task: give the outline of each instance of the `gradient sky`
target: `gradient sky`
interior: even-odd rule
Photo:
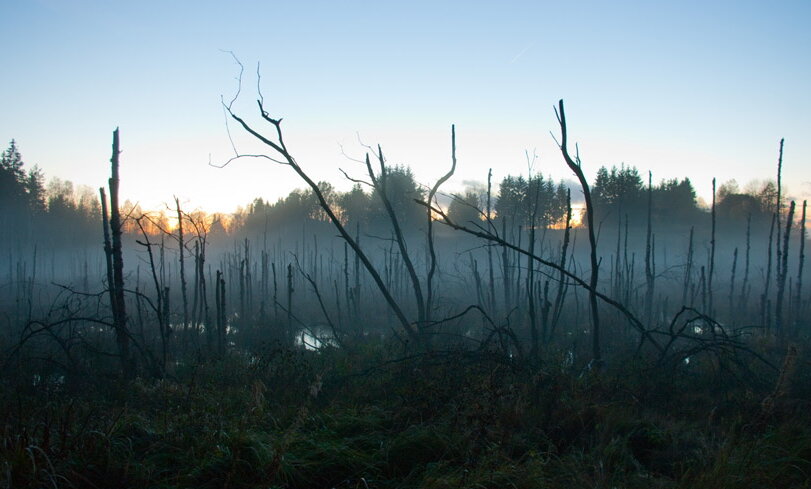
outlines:
[[[381,144],[391,163],[410,164],[420,182],[432,183],[450,164],[450,124],[457,124],[459,171],[446,190],[460,190],[466,180],[484,180],[490,166],[496,178],[527,172],[526,151],[538,153],[534,171],[560,178],[570,176],[549,133],[558,131],[552,107],[564,98],[572,141],[579,142],[585,173],[592,176],[601,165],[625,164],[652,171],[656,179],[690,176],[702,197],[710,198],[710,179],[747,181],[774,177],[779,138],[786,137],[784,177],[790,196],[811,197],[811,1],[762,2],[580,2],[373,2],[369,1],[281,2],[3,0],[0,4],[0,60],[3,115],[0,119],[0,144],[17,139],[27,166],[38,164],[47,174],[96,188],[107,181],[112,129],[121,126],[122,197],[154,209],[177,194],[187,206],[228,212],[258,196],[274,200],[303,185],[289,169],[257,160],[240,160],[221,170],[209,166],[232,156],[219,96],[232,97],[239,68],[224,50],[233,51],[245,64],[242,95],[235,109],[256,122],[256,64],[260,63],[266,108],[283,119],[288,145],[300,164],[314,176],[348,188],[338,168],[360,176],[362,168],[341,153],[360,158],[365,149],[358,143]],[[263,150],[231,125],[237,147],[247,153]]]

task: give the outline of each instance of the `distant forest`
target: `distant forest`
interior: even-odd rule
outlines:
[[[53,178],[46,184],[46,174],[37,166],[27,167],[16,142],[12,140],[0,159],[0,226],[8,231],[0,239],[0,245],[10,247],[37,243],[41,246],[88,246],[99,243],[101,216],[98,191],[85,186],[76,186],[70,181]],[[215,240],[221,237],[253,237],[275,230],[298,226],[307,221],[326,222],[327,218],[312,191],[308,189],[296,189],[273,203],[258,197],[235,213],[206,215],[200,210],[193,211],[194,218],[210,223],[209,236]],[[506,176],[493,188],[491,220],[508,222],[510,226],[559,227],[565,224],[568,185],[537,174],[529,176]],[[645,225],[649,184],[635,166],[600,167],[591,187],[597,214],[595,221],[602,224],[619,220],[635,226]],[[774,181],[752,182],[742,189],[734,179],[720,185],[717,192],[717,219],[720,226],[745,226],[748,219],[757,224],[769,223],[777,193]],[[699,205],[690,178],[663,180],[652,187],[652,218],[657,227],[688,228],[710,211],[708,204]],[[368,189],[356,184],[347,192],[336,191],[330,182],[318,182],[319,186],[344,223],[352,229],[375,230],[385,229],[390,222],[381,201]],[[426,199],[427,187],[418,183],[409,167],[397,166],[389,169],[387,191],[404,229],[417,230],[425,227],[424,210],[414,202]],[[454,222],[484,222],[487,202],[487,188],[483,185],[450,195],[447,214]],[[173,211],[141,209],[127,202],[123,205],[122,213],[131,217],[147,214],[146,229],[153,235],[171,227],[169,221]],[[125,232],[137,234],[138,229],[132,220],[125,224]],[[572,199],[581,199],[577,189]],[[575,219],[584,226],[585,219]]]

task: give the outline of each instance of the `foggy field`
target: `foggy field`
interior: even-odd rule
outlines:
[[[811,199],[811,2],[509,1],[139,1],[2,0],[0,39],[0,354],[0,489],[811,489],[811,275],[808,262],[807,200]]]

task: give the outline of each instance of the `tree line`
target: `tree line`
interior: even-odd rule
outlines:
[[[44,172],[36,165],[27,169],[16,141],[12,140],[0,159],[0,222],[4,229],[13,229],[14,233],[6,233],[0,244],[17,245],[28,242],[94,244],[101,216],[98,196],[88,187],[77,187],[70,181],[53,178],[46,186]],[[502,221],[509,227],[553,227],[566,221],[568,184],[539,174],[529,176],[509,175],[503,177],[492,196],[491,221]],[[327,218],[316,197],[310,189],[296,189],[273,203],[260,197],[230,215],[214,214],[207,218],[213,224],[209,232],[214,239],[217,235],[259,236],[268,230],[300,225],[305,222],[326,222]],[[592,186],[596,223],[627,222],[632,226],[644,226],[649,186],[635,166],[600,167]],[[773,213],[769,204],[775,200],[776,186],[770,181],[749,183],[742,189],[734,179],[718,186],[716,210],[720,225],[740,225],[750,219],[754,222],[767,222]],[[328,202],[350,228],[373,232],[386,229],[388,219],[382,202],[375,190],[356,183],[349,191],[341,192],[328,182],[317,183]],[[651,188],[652,220],[669,226],[690,225],[708,211],[697,200],[695,190],[689,178],[662,180]],[[404,229],[419,230],[425,228],[424,209],[415,202],[425,200],[428,190],[418,183],[411,169],[405,166],[392,166],[387,173],[386,193]],[[487,187],[479,184],[449,195],[447,214],[456,223],[478,223],[484,220],[487,206]],[[155,211],[146,229],[157,233],[160,227],[167,230],[169,218],[165,212]],[[124,206],[125,215],[142,215],[145,211],[127,202]],[[139,230],[133,222],[125,223],[125,233],[138,234]],[[578,200],[578,190],[572,198]]]
[[[44,245],[63,246],[67,243],[78,245],[87,245],[99,242],[97,236],[100,223],[100,207],[98,196],[88,187],[75,187],[72,182],[54,178],[46,185],[44,172],[36,164],[27,169],[16,140],[11,140],[8,147],[0,156],[0,228],[9,231],[0,234],[0,245],[13,246],[21,246],[31,243]]]

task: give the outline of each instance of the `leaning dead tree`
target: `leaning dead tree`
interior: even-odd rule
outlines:
[[[377,161],[379,167],[376,171],[367,152],[364,162],[370,182],[351,178],[344,172],[345,176],[355,182],[371,186],[382,202],[404,265],[413,291],[417,309],[417,321],[411,322],[393,296],[392,292],[359,244],[359,239],[350,235],[338,218],[319,186],[303,170],[289,151],[286,145],[281,128],[281,119],[273,119],[264,108],[264,100],[258,86],[259,98],[257,102],[259,113],[263,121],[269,124],[275,134],[268,136],[257,130],[231,109],[241,92],[241,71],[238,80],[240,85],[233,99],[228,103],[222,102],[223,108],[242,128],[261,142],[273,150],[274,156],[240,154],[234,146],[235,155],[222,166],[242,157],[260,157],[292,168],[296,173],[310,188],[327,217],[369,273],[389,306],[394,313],[409,339],[422,346],[427,346],[427,331],[433,326],[444,321],[434,321],[431,316],[434,299],[434,288],[433,279],[436,269],[437,258],[434,247],[433,218],[429,208],[427,212],[428,230],[429,268],[424,289],[410,255],[397,214],[387,192],[388,168],[380,145],[376,150],[369,148]],[[441,185],[455,173],[456,164],[455,127],[451,127],[451,154],[452,164],[450,170],[440,178],[430,190],[428,195],[429,203],[433,200]],[[236,62],[242,67],[241,63],[235,58]]]
[[[262,120],[270,126],[272,135],[265,135],[248,123],[240,116],[233,112],[233,104],[239,96],[241,89],[241,72],[239,79],[240,85],[233,99],[228,103],[222,101],[223,108],[231,118],[239,124],[244,130],[273,151],[274,156],[237,154],[223,164],[223,166],[239,158],[248,157],[260,157],[290,167],[307,185],[312,191],[321,207],[342,238],[352,249],[370,275],[408,337],[417,344],[423,344],[423,339],[418,330],[407,317],[367,255],[361,248],[356,240],[347,231],[336,215],[316,182],[311,179],[298,163],[289,150],[285,142],[281,126],[282,118],[273,118],[265,109],[262,95],[260,90],[257,105]]]
[[[376,175],[371,165],[368,153],[365,159],[365,163],[372,185],[377,192],[383,204],[395,234],[395,239],[403,261],[411,281],[418,312],[418,329],[425,325],[427,316],[426,308],[426,304],[419,278],[417,274],[407,247],[404,235],[397,216],[388,195],[387,188],[388,170],[385,164],[385,160],[380,146],[378,146],[377,158],[379,163],[379,173]]]

